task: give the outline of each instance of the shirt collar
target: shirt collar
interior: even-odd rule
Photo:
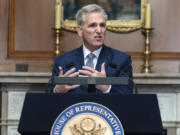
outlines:
[[[85,45],[83,45],[83,49],[84,59],[86,58],[88,54],[93,53],[96,57],[97,58],[98,58],[100,53],[102,49],[102,47],[101,47],[98,49],[92,52],[89,50],[88,51],[88,47],[87,49]]]

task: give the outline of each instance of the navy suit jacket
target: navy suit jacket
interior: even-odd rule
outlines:
[[[117,93],[128,94],[133,92],[133,85],[132,68],[131,63],[132,63],[130,55],[127,54],[118,50],[103,45],[97,62],[96,69],[96,70],[101,71],[101,65],[104,61],[105,63],[106,76],[111,77],[129,77],[129,84],[127,85],[120,85],[122,86],[116,85],[112,85],[110,92],[111,93]],[[82,67],[84,64],[84,59],[82,45],[81,47],[76,49],[57,57],[55,60],[54,67],[52,73],[52,84],[50,90],[52,93],[55,86],[53,76],[58,75],[59,73],[59,68],[57,67],[61,66],[63,69],[63,73],[64,73],[70,69],[70,68],[75,67],[77,71],[80,69],[82,69]],[[88,93],[88,91],[87,86],[81,86],[79,87],[71,90],[67,93]],[[71,67],[65,66],[69,64],[69,63],[73,63],[75,64]],[[102,93],[100,90],[96,89],[96,93]],[[112,66],[112,63],[114,65],[116,66]]]

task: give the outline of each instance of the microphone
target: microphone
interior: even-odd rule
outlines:
[[[135,88],[134,93],[137,94],[137,87],[133,79],[129,77],[129,75],[125,72],[122,70],[120,70],[120,73],[124,74],[125,76],[129,78],[129,79],[134,85],[134,90]],[[112,62],[109,62],[109,65],[110,67],[115,69],[118,68],[118,65]]]
[[[67,63],[63,68],[62,66],[63,71],[65,68],[70,68],[74,66],[75,65],[74,62],[71,62]],[[51,91],[50,87],[52,83],[52,77],[55,77],[53,76],[51,76],[47,84],[48,89],[49,93]],[[59,71],[58,71],[53,74],[56,76],[59,76]]]
[[[75,65],[74,62],[69,62],[71,63],[66,64],[64,68],[62,69],[66,68],[70,68]]]
[[[115,69],[116,67],[117,69],[117,65],[115,63],[111,62],[109,62],[109,66]]]
[[[75,65],[74,62],[71,62],[67,63],[63,68],[62,66],[63,71],[64,69],[73,67]],[[55,73],[55,76],[59,76],[59,71]]]

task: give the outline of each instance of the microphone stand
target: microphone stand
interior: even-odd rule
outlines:
[[[96,89],[95,84],[88,84],[88,93],[95,93],[96,91]]]

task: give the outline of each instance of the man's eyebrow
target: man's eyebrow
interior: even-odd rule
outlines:
[[[106,23],[102,22],[104,23],[100,23],[101,26],[106,26]]]
[[[90,26],[96,26],[94,25],[106,26],[106,24],[107,23],[103,22],[99,24],[95,23],[97,22],[93,22],[87,25]]]
[[[93,22],[88,25],[89,26],[93,26],[98,25],[94,22]]]

